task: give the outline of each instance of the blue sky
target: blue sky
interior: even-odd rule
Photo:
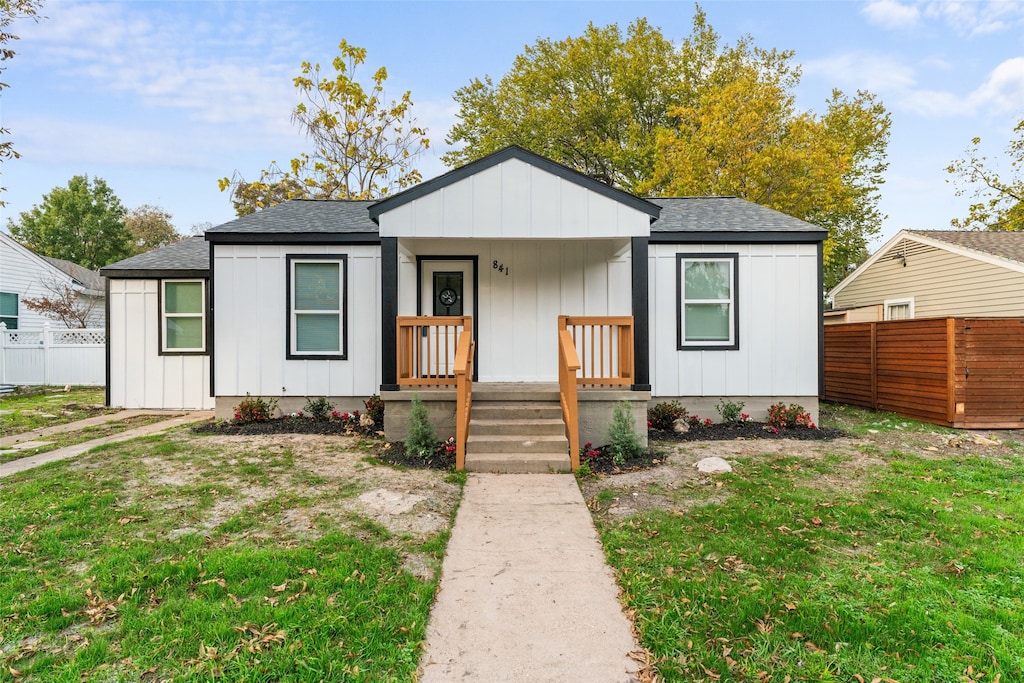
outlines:
[[[418,165],[425,179],[444,172],[445,135],[457,116],[451,93],[475,77],[501,77],[528,43],[580,34],[588,23],[626,25],[642,15],[676,43],[689,34],[695,6],[690,2],[81,2],[44,0],[44,22],[16,24],[18,55],[6,65],[0,115],[23,158],[3,164],[1,184],[7,187],[2,223],[41,202],[43,194],[83,172],[104,178],[128,208],[154,203],[170,211],[180,232],[199,222],[222,223],[235,217],[226,193],[219,192],[216,179],[236,172],[253,179],[273,159],[283,164],[307,147],[288,117],[298,99],[290,83],[302,60],[329,64],[341,39],[369,50],[363,76],[386,65],[390,97],[411,89],[415,115],[428,128],[433,147]],[[748,33],[760,47],[794,50],[804,75],[798,93],[799,107],[820,112],[832,89],[872,91],[880,96],[893,118],[887,181],[882,190],[885,239],[902,228],[947,229],[951,218],[963,215],[969,198],[957,198],[944,168],[979,135],[990,158],[1001,156],[1016,122],[1024,118],[1024,2],[874,0],[867,2],[704,2],[709,21],[727,44]]]

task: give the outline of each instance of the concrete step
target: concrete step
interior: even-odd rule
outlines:
[[[535,388],[502,388],[498,386],[474,385],[473,394],[474,406],[477,401],[509,403],[534,402],[536,401],[557,403],[560,399],[560,394],[556,384],[554,388],[545,387]]]
[[[560,404],[550,402],[480,402],[474,394],[471,419],[474,421],[479,420],[500,420],[555,419],[562,420]]]
[[[471,432],[467,440],[466,449],[467,454],[474,453],[518,454],[523,453],[568,453],[568,440],[563,434],[559,435],[476,435]]]
[[[565,435],[565,426],[562,418],[500,419],[478,419],[474,416],[470,423],[469,433],[477,436],[508,435],[512,436],[519,435],[527,439],[531,436],[548,435]]]
[[[467,453],[465,463],[465,469],[470,472],[507,473],[532,473],[541,474],[555,472],[566,473],[571,471],[571,464],[567,452],[555,453]]]

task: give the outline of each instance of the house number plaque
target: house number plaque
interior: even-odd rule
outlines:
[[[504,274],[506,277],[510,276],[510,268],[508,268],[502,263],[497,260],[492,260],[492,269],[496,270],[500,273]]]

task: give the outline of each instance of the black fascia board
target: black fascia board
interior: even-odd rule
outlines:
[[[649,240],[650,244],[680,244],[697,243],[720,244],[753,243],[771,243],[814,244],[823,242],[829,236],[826,230],[818,231],[773,231],[755,232],[714,231],[658,232],[652,231]]]
[[[377,224],[379,215],[411,201],[415,200],[505,161],[514,158],[531,165],[649,215],[653,221],[660,217],[661,207],[653,203],[622,190],[612,187],[591,177],[518,146],[513,145],[471,162],[385,199],[369,207],[369,218]]]
[[[236,244],[259,245],[294,244],[334,244],[357,245],[380,245],[380,237],[378,233],[366,233],[362,232],[350,233],[329,232],[317,233],[294,233],[283,232],[279,233],[207,233],[206,240],[212,244]]]
[[[183,269],[127,269],[121,270],[115,269],[100,273],[106,278],[111,279],[209,279],[209,271],[205,269],[200,270],[192,269],[187,270]]]

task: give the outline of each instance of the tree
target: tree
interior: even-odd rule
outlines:
[[[100,302],[99,298],[82,296],[80,291],[67,284],[52,279],[42,283],[48,293],[45,297],[25,298],[22,301],[28,308],[54,320],[60,320],[67,328],[87,328],[96,308]]]
[[[9,45],[20,38],[16,35],[10,32],[11,24],[18,19],[26,19],[39,20],[38,12],[41,7],[41,0],[0,0],[0,74],[7,68],[2,63],[13,58],[17,54]],[[10,130],[0,125],[0,162],[7,160],[20,158],[20,154],[15,149],[12,142],[4,138],[10,135]],[[0,82],[0,93],[9,86],[5,83]],[[0,199],[0,207],[7,204]],[[0,187],[0,193],[6,188]]]
[[[455,92],[460,121],[448,132],[447,143],[463,145],[441,157],[448,166],[458,166],[515,143],[609,184],[635,193],[648,178],[656,152],[656,131],[668,123],[668,111],[684,98],[683,62],[677,58],[672,44],[642,18],[629,26],[625,40],[617,24],[599,28],[590,23],[582,36],[558,41],[540,40],[516,58],[511,70],[495,85],[490,77],[475,79]]]
[[[1001,179],[997,171],[989,168],[987,158],[979,153],[980,137],[973,138],[972,147],[965,152],[966,156],[953,162],[945,169],[951,174],[957,176],[959,181],[956,195],[961,196],[969,191],[967,185],[972,186],[971,195],[980,200],[970,205],[966,218],[952,220],[951,225],[958,229],[978,229],[1015,231],[1024,230],[1024,118],[1014,128],[1015,138],[1011,138],[1005,151],[1010,162],[1011,174],[1007,180]]]
[[[177,232],[172,222],[172,215],[161,207],[145,204],[128,212],[124,220],[125,226],[131,235],[133,254],[140,254],[181,240],[183,236]]]
[[[334,78],[322,75],[320,64],[302,63],[301,72],[292,82],[304,99],[292,111],[292,119],[312,143],[313,149],[291,160],[287,170],[282,170],[273,162],[257,181],[247,182],[239,174],[218,181],[221,190],[232,189],[232,200],[238,215],[242,216],[291,198],[344,199],[377,198],[419,182],[422,175],[412,166],[417,156],[430,147],[425,128],[418,126],[410,111],[412,104],[410,91],[406,91],[398,101],[385,102],[384,85],[387,78],[386,67],[377,68],[368,91],[356,78],[357,68],[366,61],[366,50],[343,41],[339,45],[340,54],[332,62]]]
[[[642,18],[631,24],[624,39],[616,24],[599,30],[591,24],[581,37],[559,41],[541,40],[517,57],[511,70],[496,85],[488,78],[475,80],[455,93],[460,120],[450,131],[447,142],[464,146],[443,156],[450,166],[475,159],[515,143],[634,194],[734,195],[775,208],[830,230],[826,246],[826,285],[834,284],[867,255],[866,242],[880,231],[882,217],[877,207],[890,129],[890,116],[874,95],[862,91],[851,97],[834,90],[822,116],[796,110],[793,93],[802,76],[791,52],[758,48],[747,35],[731,46],[723,44],[698,7],[690,34],[677,49]]]
[[[102,178],[95,178],[90,182],[88,176],[80,175],[72,178],[66,187],[57,187],[43,197],[42,205],[36,205],[29,211],[20,213],[20,221],[8,219],[8,231],[16,239],[38,254],[68,260],[90,269],[96,269],[132,255],[131,235],[124,225],[125,210],[120,201]]]

